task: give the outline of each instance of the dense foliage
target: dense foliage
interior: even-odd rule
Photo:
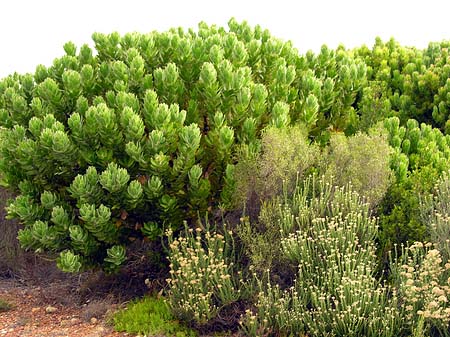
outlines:
[[[4,183],[21,192],[9,208],[9,215],[20,219],[25,225],[19,236],[22,245],[27,249],[62,251],[58,264],[63,270],[76,271],[85,266],[101,264],[107,270],[115,270],[125,259],[125,246],[129,239],[143,236],[153,239],[162,233],[163,227],[177,227],[184,219],[189,220],[222,203],[227,207],[234,181],[232,175],[233,156],[239,146],[253,153],[259,149],[259,134],[267,123],[279,128],[301,121],[318,132],[334,120],[345,126],[349,116],[354,116],[352,105],[366,73],[364,64],[341,51],[336,53],[324,49],[322,57],[300,56],[291,44],[272,38],[267,31],[230,20],[230,31],[201,23],[198,32],[175,29],[163,33],[111,35],[93,34],[96,52],[85,45],[78,51],[71,42],[64,46],[66,55],[54,61],[51,67],[38,66],[34,75],[11,75],[0,83],[1,162],[0,166]]]
[[[372,50],[365,46],[351,50],[322,47],[319,53],[300,54],[290,43],[272,37],[267,30],[230,20],[228,29],[200,23],[197,30],[180,28],[145,34],[93,34],[95,50],[84,44],[79,50],[71,41],[64,45],[65,54],[49,67],[38,65],[34,74],[13,74],[0,81],[0,182],[17,195],[7,206],[8,217],[18,219],[23,227],[17,235],[23,248],[53,257],[61,270],[75,273],[92,267],[115,273],[127,261],[133,242],[146,241],[155,243],[151,253],[160,253],[169,273],[164,276],[168,306],[173,316],[201,329],[238,329],[249,335],[373,336],[447,335],[450,318],[449,261],[450,177],[450,69],[449,42],[432,43],[424,50],[402,46],[392,39],[386,43],[377,38]]]
[[[276,198],[265,206],[279,225],[281,234],[280,250],[287,263],[298,270],[292,285],[283,291],[270,282],[261,285],[261,292],[257,295],[256,312],[248,311],[243,324],[246,332],[252,336],[260,336],[276,331],[288,334],[300,335],[308,333],[314,336],[356,336],[398,336],[399,329],[396,297],[389,299],[387,289],[383,288],[376,279],[374,273],[377,262],[375,251],[375,238],[377,234],[376,219],[370,216],[369,207],[358,194],[347,187],[336,188],[330,180],[318,180],[313,176],[306,179],[294,192],[291,198]]]

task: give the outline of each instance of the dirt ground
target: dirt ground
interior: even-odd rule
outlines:
[[[117,304],[111,303],[107,300],[88,300],[84,303],[76,304],[70,298],[71,294],[64,295],[63,285],[54,284],[46,285],[44,289],[40,286],[25,284],[17,280],[11,279],[0,279],[0,299],[4,300],[12,305],[12,309],[4,312],[0,312],[0,337],[6,336],[11,337],[21,336],[46,337],[113,337],[130,336],[129,334],[114,332],[112,328],[107,322],[106,318],[111,311],[117,308]]]

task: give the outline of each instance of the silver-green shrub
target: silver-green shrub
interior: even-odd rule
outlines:
[[[277,284],[260,282],[261,289],[257,297],[256,310],[248,310],[241,325],[247,334],[254,336],[270,333],[276,333],[297,335],[306,334],[313,336],[397,336],[399,314],[397,310],[397,294],[379,282],[375,275],[377,260],[375,253],[375,240],[377,233],[376,219],[371,216],[369,205],[350,187],[335,187],[330,179],[311,176],[298,185],[292,196],[279,197],[265,205],[278,220],[281,237],[281,248],[284,255],[293,265],[298,266],[298,271],[295,281],[290,288],[281,290]]]
[[[430,236],[430,241],[434,243],[437,249],[439,249],[443,256],[444,261],[448,261],[450,257],[450,172],[444,172],[436,184],[432,194],[422,199],[421,206],[421,215],[422,220],[427,226]]]
[[[258,203],[262,201],[267,200],[282,192],[283,188],[288,191],[292,192],[295,187],[297,179],[301,177],[315,166],[320,156],[320,149],[308,140],[306,130],[300,125],[282,128],[271,125],[264,130],[262,135],[260,151],[252,151],[244,148],[239,162],[235,167],[236,193],[234,199],[234,205],[238,207],[252,207],[251,203]]]
[[[353,190],[364,196],[372,209],[381,201],[388,189],[394,178],[390,166],[390,155],[392,150],[389,145],[387,140],[387,136],[377,129],[371,129],[368,134],[362,133],[358,133],[354,136],[348,137],[341,133],[333,134],[330,140],[330,144],[327,155],[323,161],[326,174],[334,177],[334,183],[338,186],[344,186],[349,183],[353,185]]]

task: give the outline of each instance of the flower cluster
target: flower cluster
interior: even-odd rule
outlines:
[[[432,326],[441,327],[447,326],[450,321],[450,307],[449,303],[450,295],[450,278],[448,277],[450,266],[448,262],[444,264],[439,250],[435,249],[431,243],[424,244],[420,242],[417,242],[404,250],[401,263],[400,261],[394,269],[394,273],[397,272],[398,280],[399,293],[402,299],[402,309],[405,313],[406,320],[411,326],[414,329],[418,322],[424,322],[424,329],[428,329]]]

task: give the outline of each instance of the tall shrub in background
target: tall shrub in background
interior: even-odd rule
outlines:
[[[449,105],[448,96],[450,85],[448,79],[450,74],[448,45],[449,41],[435,42],[430,42],[427,48],[422,50],[411,47],[402,46],[394,39],[384,42],[378,37],[370,51],[366,46],[354,49],[355,54],[363,59],[367,67],[367,78],[370,88],[374,89],[378,86],[380,90],[369,90],[365,93],[375,98],[374,103],[378,101],[380,109],[380,115],[384,117],[398,116],[404,125],[408,119],[415,119],[421,123],[426,123],[439,129],[443,132],[448,133],[450,124],[448,109]],[[365,108],[360,107],[366,112],[370,107],[369,100],[363,99]]]
[[[238,163],[234,166],[235,188],[231,206],[242,209],[254,216],[258,215],[260,204],[282,193],[283,189],[288,193],[292,193],[295,188],[297,181],[315,169],[319,161],[320,155],[320,148],[309,140],[304,126],[295,126],[279,128],[272,125],[263,130],[261,137],[261,146],[258,152],[251,152],[242,147]]]
[[[336,134],[332,135],[326,157],[321,161],[324,168],[325,175],[333,177],[334,183],[338,186],[345,186],[350,183],[353,190],[364,196],[372,209],[375,209],[384,197],[390,185],[393,183],[394,179],[390,166],[390,156],[392,151],[387,141],[387,136],[383,134],[383,130],[371,129],[368,134],[361,133],[348,137],[342,134]]]
[[[397,117],[392,117],[384,121],[384,125],[388,133],[388,140],[393,150],[391,157],[391,168],[395,172],[396,180],[390,187],[381,207],[380,225],[381,229],[381,242],[386,251],[391,249],[393,243],[402,243],[429,240],[428,221],[421,214],[421,201],[431,193],[440,176],[450,168],[450,136],[442,134],[440,130],[424,123],[420,125],[416,120],[410,119],[403,127]]]

